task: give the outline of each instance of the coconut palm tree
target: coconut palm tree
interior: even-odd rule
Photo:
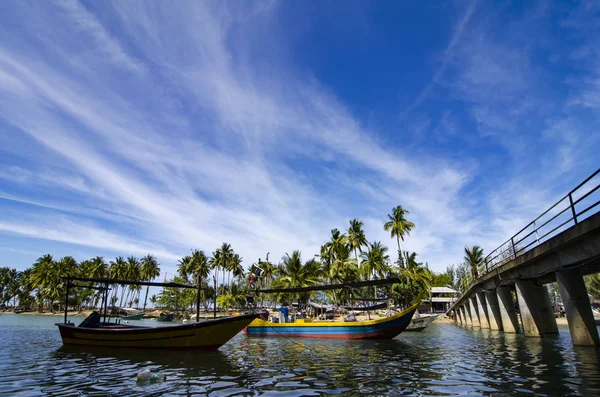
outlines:
[[[242,264],[242,257],[240,257],[237,253],[232,256],[230,266],[230,271],[231,271],[234,278],[239,278],[244,276],[244,270]]]
[[[300,251],[296,250],[290,255],[286,253],[282,258],[282,262],[277,269],[278,276],[274,283],[277,288],[290,288],[305,287],[319,284],[321,281],[321,268],[319,263],[312,258],[303,264]],[[308,298],[308,294],[303,294],[302,296],[295,294],[297,296],[306,299]]]
[[[55,268],[55,262],[51,254],[47,254],[37,259],[37,260],[33,265],[28,281],[32,288],[37,290],[37,297],[40,308],[44,308],[44,303],[49,297],[49,291],[48,287],[54,282],[55,278],[54,270]]]
[[[409,235],[411,230],[415,227],[414,223],[408,221],[404,216],[410,213],[400,205],[393,208],[392,214],[388,214],[388,221],[384,225],[384,230],[389,231],[392,238],[396,237],[397,241],[399,256],[400,254],[400,240],[404,241],[404,236]]]
[[[188,273],[193,275],[196,283],[199,277],[201,280],[206,278],[210,272],[210,268],[209,259],[204,252],[204,251],[196,249],[192,251],[192,255],[189,260],[188,267]]]
[[[350,227],[348,230],[348,235],[347,240],[349,244],[353,247],[355,255],[356,260],[358,261],[358,255],[357,251],[362,253],[362,246],[367,246],[368,243],[365,234],[363,230],[364,223],[358,219],[354,219],[350,221]]]
[[[125,275],[127,267],[127,265],[123,257],[120,256],[115,258],[115,260],[110,262],[110,265],[108,271],[110,278],[117,280],[121,280],[125,279]],[[117,299],[118,290],[119,286],[117,283],[114,287],[114,291],[113,296],[111,299],[111,305],[115,303]]]
[[[179,276],[188,281],[188,276],[190,275],[191,271],[192,261],[192,257],[188,255],[180,259],[178,263],[178,271]]]
[[[478,246],[476,245],[471,248],[464,246],[465,253],[464,260],[470,267],[473,278],[477,278],[479,274],[479,267],[484,263],[483,250]]]
[[[361,267],[365,276],[366,280],[369,280],[376,275],[380,278],[384,278],[389,270],[389,255],[387,254],[388,248],[384,246],[381,242],[374,242],[368,245],[368,249],[361,254],[362,261],[361,262]]]
[[[141,259],[141,279],[147,281],[151,281],[160,275],[160,266],[156,259],[153,255],[149,254]],[[149,286],[147,286],[144,302],[143,309],[145,312],[149,290]]]
[[[348,239],[346,235],[341,233],[337,228],[331,230],[331,240],[326,244],[328,255],[330,259],[334,258],[338,258],[343,256],[347,250]]]
[[[129,281],[139,281],[141,274],[141,268],[139,260],[135,256],[131,256],[127,258],[125,270],[125,279]],[[130,293],[140,288],[136,286],[131,285],[128,289],[125,301],[126,305],[131,306],[133,299],[130,301],[129,299]]]

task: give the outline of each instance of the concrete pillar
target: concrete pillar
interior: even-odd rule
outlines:
[[[466,327],[470,326],[469,325],[469,320],[467,317],[467,310],[465,309],[465,305],[461,305],[460,308],[460,316],[463,320],[463,325]]]
[[[473,324],[470,307],[468,300],[465,303],[462,307],[464,316],[465,316],[467,326],[471,327],[474,325]]]
[[[533,280],[518,280],[516,283],[516,288],[523,329],[526,336],[539,336],[549,334],[558,334],[558,330],[549,294],[545,286],[537,286]]]
[[[511,287],[497,287],[496,292],[498,299],[498,301],[503,331],[509,333],[515,333],[520,331],[519,323],[517,313],[515,309],[515,303],[513,298],[512,291]]]
[[[495,291],[484,292],[486,300],[488,316],[490,328],[492,330],[498,331],[499,330],[503,330],[502,321],[498,299],[497,292]]]
[[[482,329],[489,329],[490,327],[488,316],[487,304],[486,303],[485,296],[483,291],[477,291],[475,295],[476,295],[476,299],[480,321],[480,325]]]
[[[556,277],[563,302],[570,332],[572,339],[574,345],[599,345],[600,341],[590,304],[584,280],[578,269],[556,272]]]
[[[457,307],[455,307],[454,312],[455,323],[458,325],[462,325],[463,322],[460,311],[460,309],[457,305]]]
[[[479,327],[481,326],[479,316],[476,299],[475,295],[468,298],[469,304],[469,306],[471,310],[471,314],[473,325],[473,327]]]

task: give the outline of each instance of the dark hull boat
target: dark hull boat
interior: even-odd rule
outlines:
[[[226,317],[207,321],[170,326],[148,327],[106,322],[109,285],[138,285],[159,286],[177,288],[189,288],[197,290],[196,311],[196,318],[199,319],[200,287],[175,283],[136,282],[123,280],[64,277],[66,287],[64,323],[57,323],[64,346],[82,346],[106,348],[181,349],[217,349],[232,338],[256,318],[260,314],[250,314]],[[77,287],[100,290],[104,292],[104,322],[99,312],[94,312],[78,326],[67,321],[67,311],[70,287]],[[71,281],[81,281],[103,286],[83,285],[75,285]]]
[[[161,314],[160,316],[156,318],[157,321],[162,322],[170,322],[174,320],[175,319],[175,315],[173,314]]]
[[[231,339],[258,316],[258,314],[249,314],[232,317],[228,317],[188,324],[159,327],[147,327],[108,323],[98,323],[97,327],[93,326],[76,326],[72,324],[57,324],[64,346],[87,346],[121,348],[185,349],[217,349]]]

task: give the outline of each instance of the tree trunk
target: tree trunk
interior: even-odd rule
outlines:
[[[143,311],[145,311],[146,307],[148,294],[149,288],[149,286],[147,286],[147,290],[146,291],[144,303],[143,307]]]

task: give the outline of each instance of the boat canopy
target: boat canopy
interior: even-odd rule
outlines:
[[[171,282],[165,282],[163,283],[157,282],[139,281],[121,280],[109,278],[94,278],[72,277],[62,277],[63,280],[78,281],[89,282],[93,282],[103,284],[116,285],[114,284],[123,285],[130,285],[151,286],[164,287],[183,288],[198,289],[198,287],[193,285],[183,284]],[[87,288],[91,288],[87,286],[76,285],[76,287]]]
[[[369,286],[387,285],[401,282],[400,278],[387,278],[385,279],[363,281],[341,284],[335,284],[311,286],[306,287],[286,288],[267,289],[257,290],[257,292],[270,293],[293,293],[302,292],[319,291],[339,289],[350,288],[357,288]]]

